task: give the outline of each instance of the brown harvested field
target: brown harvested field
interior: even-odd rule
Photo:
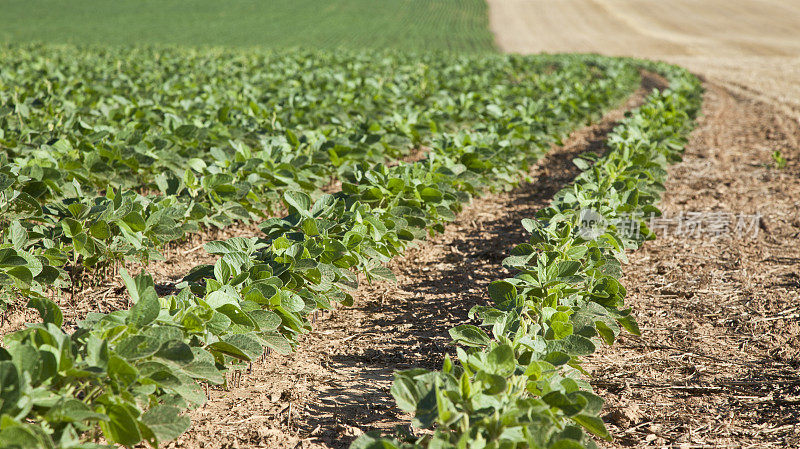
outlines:
[[[757,98],[773,103],[781,110],[800,120],[800,1],[790,0],[489,0],[491,25],[500,48],[505,51],[523,53],[556,52],[585,52],[663,60],[682,65],[742,96]]]
[[[800,125],[800,1],[712,0],[489,0],[491,24],[500,47],[507,52],[588,52],[663,60],[687,67],[705,80],[706,93],[702,116],[682,162],[672,168],[662,206],[667,216],[704,212],[763,215],[757,236],[739,239],[681,235],[672,228],[631,256],[624,281],[644,336],[624,338],[618,345],[603,350],[588,362],[597,391],[608,401],[605,419],[616,439],[608,447],[746,448],[800,447],[800,206],[800,172],[798,168]],[[784,171],[771,168],[771,153],[777,149],[792,161]]]

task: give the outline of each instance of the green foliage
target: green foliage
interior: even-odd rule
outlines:
[[[9,292],[32,297],[31,305],[41,312],[43,322],[7,336],[3,361],[8,380],[0,420],[0,440],[32,441],[34,446],[88,447],[86,438],[101,432],[107,442],[131,446],[144,442],[154,446],[183,432],[189,421],[178,412],[205,401],[199,383],[224,383],[226,374],[270,350],[286,353],[295,347],[299,336],[311,330],[309,315],[336,302],[349,306],[359,277],[392,279],[384,264],[412,243],[442,229],[472,196],[488,190],[508,188],[522,178],[527,167],[570,131],[619,103],[638,84],[637,70],[622,60],[590,56],[507,56],[438,58],[341,53],[295,54],[285,56],[174,52],[160,63],[152,62],[167,54],[151,51],[94,55],[48,48],[48,58],[8,50],[14,69],[2,75],[12,94],[3,95],[4,204],[4,264]],[[68,263],[92,264],[132,254],[145,260],[154,257],[175,228],[187,230],[238,209],[243,219],[269,216],[269,204],[280,202],[289,215],[262,221],[263,238],[237,238],[206,244],[207,251],[220,257],[215,264],[195,267],[171,296],[158,297],[151,277],[122,275],[133,306],[106,314],[89,314],[72,335],[64,332],[58,307],[42,293],[59,280],[58,271]],[[528,387],[504,379],[515,372],[516,345],[508,340],[497,345],[477,327],[459,329],[454,335],[479,347],[492,346],[484,358],[477,355],[470,372],[485,368],[486,374],[463,387],[483,392],[489,404],[493,395]],[[572,338],[560,344],[561,352],[547,363],[560,366],[570,361],[570,355],[588,352],[586,341]],[[448,411],[431,415],[442,398],[427,396],[420,424],[452,419]],[[522,290],[512,283],[493,286],[493,294],[514,307]],[[420,144],[430,148],[420,161],[387,163]],[[329,196],[318,189],[333,176],[341,181],[342,191]],[[112,64],[101,65],[105,59],[121,58],[133,68],[127,77]],[[562,264],[547,272],[558,279],[574,275],[575,267]],[[55,279],[42,279],[32,259],[56,271]],[[329,64],[305,71],[322,57]],[[565,322],[561,310],[547,322]],[[550,324],[561,336],[569,326]],[[30,274],[17,269],[25,260]],[[52,76],[33,77],[43,69]]]
[[[488,8],[483,0],[295,0],[254,1],[250,0],[137,0],[133,2],[106,0],[4,0],[2,7],[4,25],[0,32],[0,41],[114,45],[166,44],[188,46],[226,46],[284,48],[304,47],[309,48],[399,49],[421,51],[440,50],[468,52],[485,52],[494,50],[493,37],[488,28]]]
[[[599,104],[616,100],[635,78],[630,67],[605,59],[554,57],[484,56],[447,57],[336,52],[295,52],[284,55],[230,52],[200,52],[180,50],[107,50],[92,52],[66,48],[23,47],[0,50],[9,69],[0,73],[0,142],[2,229],[21,257],[41,262],[22,268],[18,259],[8,259],[5,283],[23,291],[64,283],[66,274],[134,259],[143,263],[160,258],[162,246],[204,226],[224,227],[234,222],[267,218],[281,201],[284,191],[299,190],[318,198],[320,188],[336,177],[345,181],[344,192],[359,195],[370,205],[401,193],[430,204],[424,213],[443,221],[452,218],[455,205],[496,177],[513,184],[516,174],[578,121],[596,117]],[[433,146],[435,153],[454,155],[403,168],[404,173],[391,173],[374,165],[404,156],[418,145]],[[424,226],[398,228],[398,238],[408,240],[425,235]],[[459,177],[458,187],[443,187],[436,184],[456,173]],[[403,214],[403,220],[418,224],[422,217]]]

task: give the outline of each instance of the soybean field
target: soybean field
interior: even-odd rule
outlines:
[[[624,2],[541,4],[536,0],[499,2],[479,0],[187,1],[6,1],[0,5],[6,24],[0,38],[0,448],[211,447],[351,448],[355,449],[677,447],[789,447],[800,442],[796,412],[798,392],[797,259],[792,246],[800,227],[795,213],[800,147],[792,105],[732,79],[701,76],[659,59],[700,58],[704,48],[792,47],[750,32],[738,43],[717,36],[716,16],[669,32],[669,16],[641,19],[642,9]],[[555,25],[568,18],[571,25],[620,22],[643,37],[629,48],[592,28],[581,34]],[[593,51],[586,53],[499,53],[498,49],[521,51]],[[746,18],[757,14],[737,3]],[[772,6],[757,15],[775,16]]]

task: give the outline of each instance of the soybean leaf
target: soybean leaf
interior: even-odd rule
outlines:
[[[44,323],[51,323],[59,327],[63,324],[63,315],[61,310],[55,302],[45,297],[32,297],[28,303],[28,307],[35,308],[39,313],[41,318]]]
[[[180,410],[176,407],[168,406],[156,406],[144,413],[140,420],[152,431],[158,442],[164,442],[174,440],[184,433],[189,427],[191,422],[188,417],[179,415]]]
[[[488,346],[491,340],[487,333],[475,326],[466,324],[457,326],[449,331],[451,338],[457,343],[472,347],[477,347]]]
[[[108,421],[101,421],[100,425],[106,439],[111,442],[127,446],[133,446],[142,441],[142,435],[140,431],[134,415],[127,406],[112,404],[107,407],[106,413],[108,417]]]

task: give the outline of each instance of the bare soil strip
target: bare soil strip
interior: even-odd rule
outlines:
[[[192,413],[193,427],[175,443],[174,447],[207,448],[260,447],[346,448],[355,437],[368,430],[392,431],[397,426],[408,426],[409,418],[396,408],[389,391],[395,370],[417,367],[439,368],[445,353],[452,352],[448,330],[455,325],[468,322],[467,313],[472,306],[486,303],[485,287],[492,281],[509,275],[500,265],[513,246],[527,240],[519,220],[531,217],[580,172],[570,161],[576,156],[587,151],[601,152],[606,135],[627,110],[639,105],[650,90],[664,85],[656,76],[646,76],[641,89],[622,107],[608,114],[598,123],[574,133],[562,147],[555,148],[531,170],[531,181],[507,193],[491,194],[475,200],[446,229],[445,233],[421,243],[389,266],[398,277],[398,283],[380,282],[358,288],[355,307],[337,309],[317,322],[314,332],[302,338],[297,352],[286,356],[270,355],[264,363],[258,363],[229,390],[210,390],[211,399],[206,406]]]

